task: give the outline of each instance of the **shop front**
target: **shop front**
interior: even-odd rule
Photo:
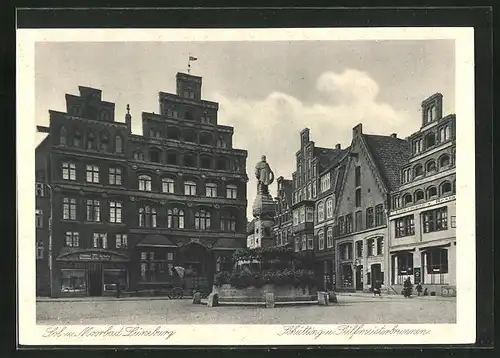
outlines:
[[[64,254],[56,258],[53,275],[52,297],[67,296],[97,296],[116,295],[118,289],[125,291],[128,287],[128,272],[127,268],[129,260],[127,254],[104,250],[83,250]]]

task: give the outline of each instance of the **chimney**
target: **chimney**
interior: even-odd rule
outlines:
[[[335,147],[335,149],[340,150],[341,148],[341,144],[336,144]]]
[[[362,123],[360,123],[354,127],[353,130],[353,137],[355,137],[357,135],[362,134]]]
[[[397,133],[392,133],[391,136],[393,138],[397,138]]]

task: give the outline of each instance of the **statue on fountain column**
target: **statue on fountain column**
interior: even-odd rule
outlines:
[[[274,179],[274,174],[269,165],[266,161],[266,157],[267,156],[263,155],[260,162],[256,164],[255,169],[255,175],[258,181],[257,188],[257,194],[269,195],[268,186],[273,183]]]

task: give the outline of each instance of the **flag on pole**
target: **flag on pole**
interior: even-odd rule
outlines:
[[[197,59],[197,57],[191,56],[189,56],[189,61],[196,61]]]

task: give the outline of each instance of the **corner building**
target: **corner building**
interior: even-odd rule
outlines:
[[[179,265],[185,267],[191,278],[186,290],[211,286],[214,273],[232,268],[231,258],[233,250],[246,246],[246,165],[247,151],[232,148],[233,127],[218,125],[218,104],[201,99],[202,78],[178,72],[176,94],[159,92],[160,114],[142,113],[143,135],[131,134],[131,116],[128,112],[124,123],[114,121],[114,103],[102,101],[100,90],[80,86],[80,96],[66,95],[67,112],[50,111],[50,126],[37,128],[49,134],[36,149],[37,227],[37,294],[54,296],[99,295],[114,294],[119,283],[122,290],[141,288],[156,288],[170,284],[173,278],[172,267]]]
[[[442,116],[442,95],[438,93],[422,102],[422,124],[420,129],[408,138],[411,144],[412,152],[407,164],[401,168],[400,173],[402,184],[392,195],[392,207],[389,213],[389,250],[390,282],[396,292],[400,292],[405,278],[410,277],[413,283],[421,282],[423,286],[428,288],[429,294],[444,295],[453,295],[456,285],[456,169],[455,152],[456,148],[455,115]]]

